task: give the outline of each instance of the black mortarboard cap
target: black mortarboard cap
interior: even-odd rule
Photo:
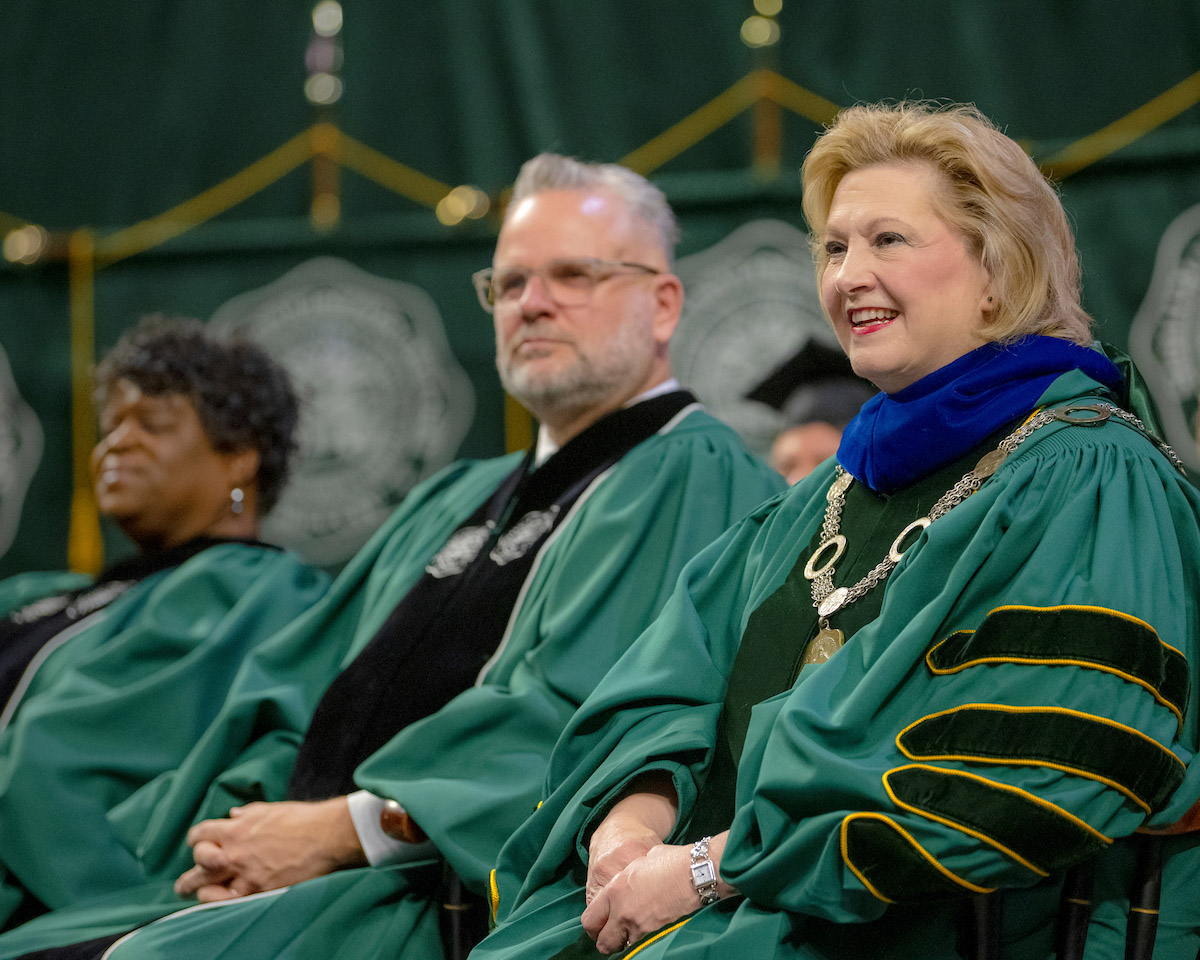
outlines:
[[[840,428],[851,420],[863,404],[877,389],[867,381],[854,374],[849,360],[841,350],[810,338],[794,355],[777,368],[745,396],[780,410],[789,426],[815,421],[827,422]]]

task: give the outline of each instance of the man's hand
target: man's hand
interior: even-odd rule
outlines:
[[[325,801],[256,803],[231,809],[229,819],[205,820],[193,826],[186,835],[196,864],[175,881],[175,893],[183,897],[194,893],[201,902],[224,900],[294,884],[347,867],[365,865],[366,860],[350,816],[345,796]]]

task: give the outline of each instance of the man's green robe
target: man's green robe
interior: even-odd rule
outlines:
[[[551,748],[570,716],[625,648],[659,612],[684,564],[740,517],[784,486],[782,480],[748,453],[731,430],[696,408],[629,452],[585,491],[536,559],[498,651],[481,682],[429,717],[406,728],[355,772],[360,786],[403,803],[461,879],[481,893],[502,842],[537,805]],[[117,932],[191,904],[193,908],[146,927],[113,950],[113,957],[297,957],[441,956],[436,905],[441,864],[431,861],[344,871],[274,892],[201,908],[172,896],[169,884],[192,860],[183,838],[189,824],[253,799],[283,799],[298,744],[323,687],[369,641],[448,537],[519,463],[517,454],[492,462],[454,465],[418,489],[337,579],[322,602],[249,660],[221,716],[177,773],[137,794],[113,816],[150,882],[43,917],[0,938],[0,957]]]
[[[1115,420],[1092,428],[1053,423],[1026,440],[981,489],[923,531],[885,583],[830,619],[849,639],[829,661],[795,672],[816,624],[803,567],[818,543],[833,463],[746,519],[689,566],[659,620],[641,637],[573,719],[551,760],[547,801],[504,847],[492,889],[499,926],[471,956],[483,960],[595,955],[579,924],[587,836],[633,777],[652,768],[671,772],[681,803],[673,844],[730,829],[720,873],[743,894],[698,911],[676,929],[626,951],[639,957],[955,958],[963,909],[977,892],[1005,889],[1000,935],[1006,960],[1051,958],[1062,872],[1097,855],[1096,903],[1087,957],[1122,957],[1132,832],[1144,823],[1171,824],[1200,796],[1196,670],[1200,624],[1200,496],[1136,429]],[[893,540],[989,448],[985,446],[888,499],[852,485],[841,525],[849,543],[834,582],[852,585],[882,559]],[[1170,841],[1157,957],[1195,956],[1200,909],[1194,840]],[[1098,394],[1098,386],[1076,371],[1059,378],[1041,400],[1051,406]]]
[[[140,788],[173,770],[195,745],[215,715],[244,657],[321,597],[329,577],[303,564],[296,555],[241,543],[226,543],[206,548],[179,565],[147,576],[100,610],[62,631],[74,633],[27,670],[28,685],[16,693],[4,712],[0,742],[0,920],[9,915],[26,891],[51,908],[63,906],[118,884],[138,882],[142,873],[126,849],[106,847],[109,814]],[[25,574],[0,583],[0,616],[38,599],[87,586],[87,578],[69,574]],[[83,853],[98,848],[107,851],[102,860]]]

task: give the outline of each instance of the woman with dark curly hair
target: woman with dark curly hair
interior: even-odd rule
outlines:
[[[278,500],[295,446],[297,403],[286,373],[254,344],[216,336],[199,322],[148,318],[124,336],[96,371],[101,438],[91,458],[100,512],[112,518],[139,548],[138,555],[111,565],[93,580],[69,574],[25,574],[0,583],[0,925],[136,880],[138,868],[133,856],[112,834],[108,813],[134,790],[170,772],[206,729],[246,653],[320,598],[328,579],[293,556],[257,540],[260,517]]]
[[[200,534],[242,537],[258,533],[259,518],[275,505],[287,476],[298,417],[297,403],[287,373],[254,344],[240,340],[221,341],[198,322],[170,322],[151,317],[123,338],[97,369],[97,403],[103,436],[91,458],[101,512],[112,517],[141,548],[178,545]],[[125,454],[140,447],[139,456]]]
[[[149,421],[169,410],[168,419],[178,418],[182,437],[195,444],[193,468],[202,467],[209,452],[228,469],[229,490],[205,486],[193,477],[203,503],[220,492],[221,510],[213,506],[207,517],[195,499],[187,499],[175,509],[190,516],[188,528],[197,523],[227,528],[233,517],[239,533],[257,533],[259,516],[268,513],[280,496],[296,446],[294,435],[299,412],[288,374],[255,344],[239,340],[222,341],[202,324],[149,318],[123,338],[96,370],[97,398],[103,436],[92,458],[100,506],[142,547],[137,529],[105,502],[119,503],[120,476],[107,473],[103,465],[112,460],[128,434],[121,430],[121,419]],[[186,538],[184,529],[155,530],[150,535],[180,541]]]

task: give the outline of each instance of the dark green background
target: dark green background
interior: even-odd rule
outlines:
[[[1200,4],[1178,0],[1028,0],[889,2],[783,0],[780,43],[763,56],[741,44],[739,25],[753,10],[749,0],[344,0],[345,93],[332,118],[342,130],[377,150],[447,184],[472,183],[495,196],[510,183],[524,158],[547,148],[599,160],[619,160],[762,65],[841,106],[860,100],[915,96],[974,101],[1040,160],[1134,110],[1200,69]],[[157,214],[225,179],[308,127],[317,117],[302,95],[312,4],[303,0],[5,0],[0,33],[0,211],[60,232],[87,225],[104,234]],[[494,227],[487,221],[443,228],[428,209],[343,171],[341,227],[324,236],[308,228],[309,172],[301,169],[214,221],[160,248],[100,270],[96,278],[96,328],[100,353],[141,313],[160,311],[206,317],[230,297],[267,283],[319,252],[344,257],[375,274],[416,283],[436,298],[453,351],[476,384],[478,415],[461,452],[487,456],[503,448],[502,398],[492,370],[490,325],[475,303],[467,275],[488,262]],[[1159,237],[1176,215],[1200,201],[1200,108],[1191,107],[1119,152],[1064,179],[1061,193],[1076,226],[1085,275],[1085,303],[1100,322],[1098,334],[1121,345],[1148,285]],[[70,477],[70,396],[66,267],[55,264],[0,268],[0,344],[12,362],[20,393],[37,410],[47,447],[26,504],[17,541],[0,561],[0,572],[64,566]],[[819,128],[812,120],[784,112],[782,173],[766,182],[752,174],[752,122],[749,112],[653,172],[682,217],[682,255],[706,248],[741,222],[769,215],[801,225],[796,169]]]

